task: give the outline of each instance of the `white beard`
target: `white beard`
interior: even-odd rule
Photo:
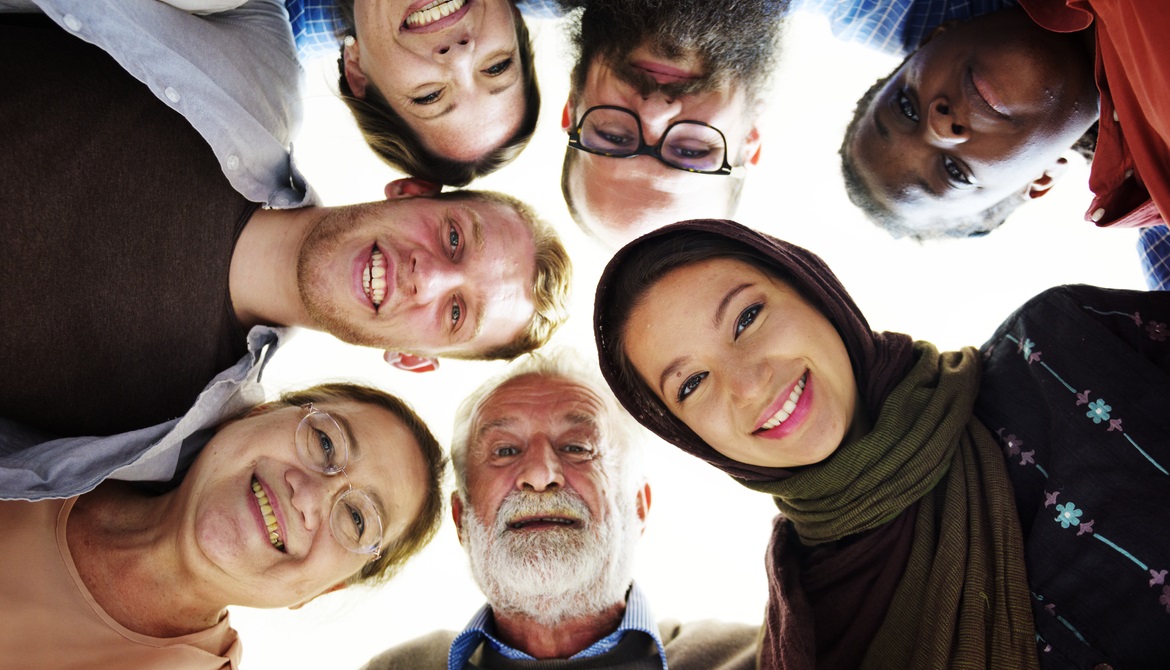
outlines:
[[[465,504],[462,516],[462,539],[469,556],[473,575],[494,610],[522,614],[548,627],[564,620],[594,615],[624,600],[632,575],[633,550],[640,531],[631,502],[620,498],[612,504],[602,523],[595,523],[587,507],[578,494],[567,489],[558,489],[552,492],[538,493],[515,491],[506,496],[497,513],[495,527],[490,529],[481,523],[470,504]],[[569,513],[583,521],[576,527],[524,532],[509,529],[505,520],[554,512]]]

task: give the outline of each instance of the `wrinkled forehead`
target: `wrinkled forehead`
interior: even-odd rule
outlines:
[[[479,401],[473,414],[471,439],[475,444],[491,429],[505,429],[518,434],[533,434],[576,425],[599,429],[607,419],[608,406],[599,393],[586,383],[564,377],[539,374],[525,374],[505,381]]]

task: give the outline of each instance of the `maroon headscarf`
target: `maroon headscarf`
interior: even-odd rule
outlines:
[[[786,478],[788,470],[741,463],[719,453],[706,443],[662,404],[649,387],[624,365],[625,351],[617,351],[622,330],[635,304],[659,277],[653,277],[648,285],[629,287],[635,266],[664,245],[694,249],[702,247],[704,238],[729,240],[742,249],[735,257],[744,260],[747,256],[772,269],[775,275],[791,285],[824,314],[837,330],[849,354],[862,402],[871,416],[875,416],[890,390],[905,377],[913,362],[911,337],[898,333],[875,333],[836,276],[819,257],[807,250],[728,220],[690,220],[667,226],[644,235],[619,250],[605,268],[596,291],[594,314],[595,335],[601,371],[619,401],[639,422],[665,440],[737,478],[756,482]],[[726,256],[717,252],[710,257]]]

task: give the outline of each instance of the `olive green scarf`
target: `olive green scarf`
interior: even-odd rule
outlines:
[[[975,348],[941,354],[931,343],[915,343],[918,361],[886,399],[872,431],[860,439],[843,444],[827,461],[801,469],[784,480],[763,482],[741,481],[747,487],[770,493],[805,545],[830,542],[882,526],[915,502],[919,502],[909,560],[885,618],[866,655],[862,668],[996,668],[1029,669],[1038,667],[1020,527],[1002,454],[990,432],[972,414],[981,369]]]

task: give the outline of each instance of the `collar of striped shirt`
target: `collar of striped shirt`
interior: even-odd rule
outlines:
[[[657,647],[663,670],[667,670],[665,651],[653,613],[644,594],[634,582],[628,592],[624,616],[616,630],[570,658],[575,659],[597,656],[611,651],[629,631],[639,631],[651,636]],[[514,660],[537,660],[529,654],[515,649],[498,639],[490,605],[484,605],[452,643],[448,659],[448,670],[461,670],[465,664],[482,642],[489,644],[504,657]]]

